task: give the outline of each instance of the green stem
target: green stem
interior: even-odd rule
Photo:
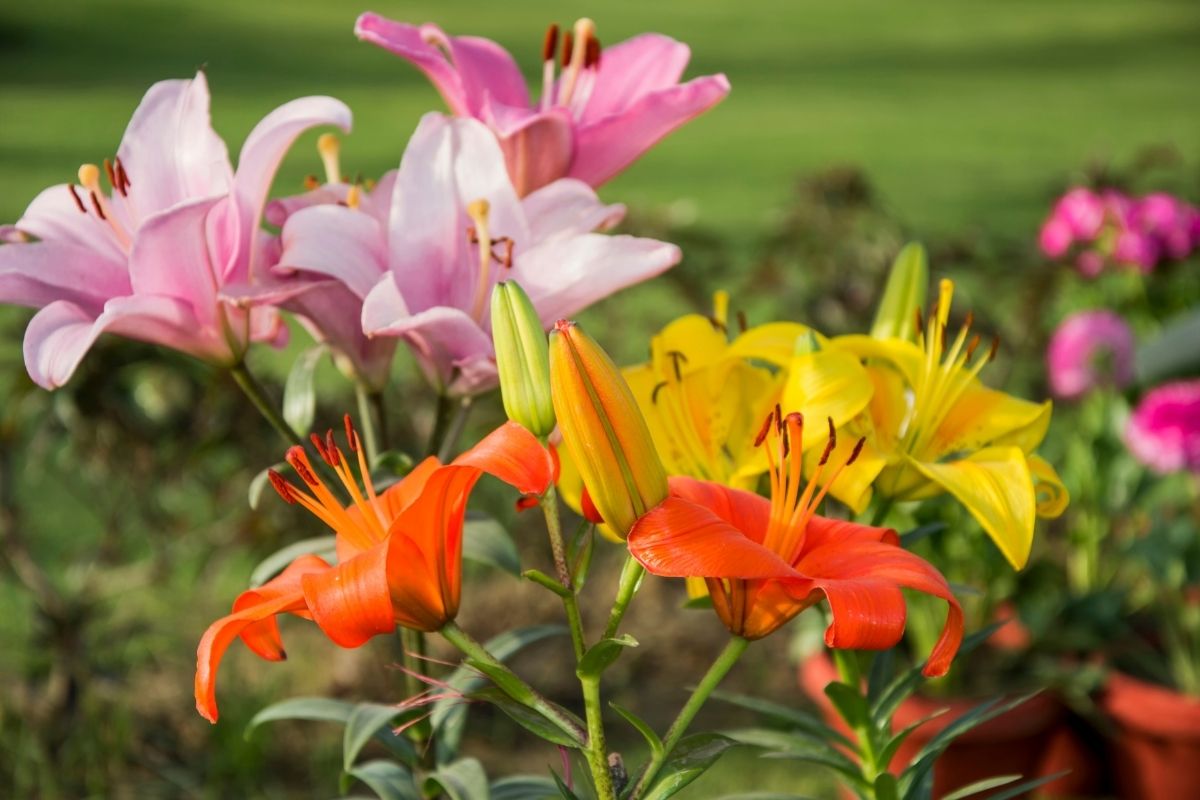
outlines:
[[[402,653],[402,661],[405,668],[404,681],[406,698],[418,697],[425,689],[423,683],[416,677],[424,667],[423,657],[425,648],[424,636],[421,632],[402,627],[398,629]],[[433,760],[436,756],[434,749],[426,746],[433,733],[431,725],[427,719],[406,728],[406,734],[413,743],[425,766],[431,769],[434,765]]]
[[[380,445],[371,402],[371,395],[362,383],[356,383],[355,390],[359,420],[362,429],[368,464],[375,465],[380,451]]]
[[[628,607],[636,593],[646,570],[632,556],[628,556],[624,565],[621,575],[617,594],[603,638],[611,638],[615,637]]]
[[[874,527],[878,527],[882,525],[893,505],[893,499],[889,498],[880,498],[880,499],[875,509],[871,520],[870,525]]]
[[[655,754],[642,772],[629,797],[634,800],[640,797],[651,787],[656,776],[666,759],[681,740],[695,716],[711,694],[725,677],[747,648],[749,641],[734,635],[714,661],[668,730],[662,749]]]
[[[868,798],[874,798],[876,780],[888,765],[879,765],[879,758],[868,722],[855,725],[849,720],[844,720],[852,729],[859,745],[860,770],[865,781]],[[840,682],[849,686],[857,692],[862,693],[862,675],[856,651],[835,649],[832,653],[839,677]]]
[[[574,740],[586,742],[587,734],[557,707],[530,686],[477,641],[451,621],[439,631],[444,638],[466,655],[468,659],[484,667],[490,672],[502,674],[507,682],[520,685],[522,697],[516,697],[503,686],[496,685],[516,701],[536,711]]]
[[[607,759],[607,748],[603,724],[600,694],[600,677],[596,676],[580,678],[583,694],[588,731],[588,746],[584,753],[595,787],[597,800],[616,800],[616,795]]]
[[[230,367],[230,372],[236,382],[251,402],[260,413],[289,444],[302,445],[303,441],[301,436],[291,427],[268,397],[265,391],[254,376],[250,373],[244,362],[240,362]]]
[[[466,397],[461,400],[450,421],[437,453],[440,461],[444,463],[449,461],[455,450],[459,439],[464,429],[471,410],[474,405],[470,397]]]
[[[541,498],[540,503],[543,510],[558,578],[562,586],[570,593],[561,597],[568,620],[576,662],[581,660],[586,648],[577,596],[573,590],[570,572],[567,562],[555,487],[551,485]]]

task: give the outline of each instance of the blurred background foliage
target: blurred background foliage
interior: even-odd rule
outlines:
[[[1029,397],[1044,397],[1041,355],[1046,333],[1067,308],[1049,291],[1060,276],[1035,254],[1036,227],[1060,189],[1081,180],[1168,190],[1196,200],[1200,143],[1200,6],[1190,0],[1016,0],[1002,4],[956,0],[734,3],[705,0],[588,4],[518,1],[503,3],[378,3],[378,13],[498,39],[534,75],[544,25],[590,13],[606,43],[649,29],[669,33],[693,46],[692,75],[726,71],[735,87],[727,102],[667,140],[600,194],[632,208],[626,228],[682,244],[686,261],[665,278],[613,298],[583,317],[622,362],[643,357],[648,335],[679,314],[708,308],[713,289],[727,288],[752,322],[791,317],[834,333],[867,328],[885,266],[908,238],[927,242],[936,274],[952,274],[985,330],[1005,339],[1001,364],[988,379]],[[304,723],[274,726],[243,740],[244,723],[268,701],[320,692],[354,699],[397,700],[396,645],[379,640],[358,651],[338,651],[307,625],[284,625],[292,661],[268,666],[242,651],[231,656],[222,679],[222,725],[210,727],[191,710],[192,652],[205,625],[225,611],[258,560],[286,543],[317,534],[310,521],[267,496],[255,513],[246,504],[247,485],[283,449],[224,375],[183,357],[111,338],[94,350],[68,388],[51,395],[35,389],[24,374],[19,343],[28,313],[0,308],[0,659],[0,795],[18,797],[270,797],[335,795],[338,731]],[[234,151],[257,118],[291,97],[324,92],[349,102],[356,116],[342,153],[346,171],[374,176],[394,166],[420,114],[443,106],[422,75],[387,53],[353,40],[354,6],[310,0],[287,3],[44,0],[0,7],[0,221],[14,221],[38,190],[113,152],[132,108],[152,81],[206,69],[213,90],[215,125]],[[683,699],[679,686],[699,674],[723,632],[710,614],[680,613],[678,588],[655,581],[636,603],[629,629],[656,630],[657,639],[613,670],[613,698],[661,725]],[[462,624],[482,637],[511,623],[555,620],[555,607],[536,590],[481,569],[467,594]],[[401,355],[389,399],[399,444],[418,452],[431,423],[432,396]],[[488,766],[542,773],[558,754],[514,745],[508,724],[479,708],[471,735]],[[736,672],[733,684],[800,703],[783,636],[774,638]],[[519,664],[552,692],[571,688],[556,669],[561,642],[544,642]],[[294,193],[318,164],[311,134],[297,145],[280,175],[275,194]],[[685,796],[706,797],[740,788],[749,756],[733,755]],[[768,788],[831,796],[823,777],[796,782],[797,765],[756,766]],[[306,339],[300,330],[283,353],[255,351],[253,362],[275,391]],[[525,560],[541,566],[540,532],[520,537],[521,522],[497,489],[480,504],[517,529]],[[326,365],[317,425],[334,424],[353,399]],[[487,401],[473,420],[478,431],[499,419],[498,403]],[[600,587],[617,562],[610,551],[591,582]],[[1162,297],[1196,296],[1195,275],[1179,274],[1183,291]],[[727,709],[713,708],[708,721],[734,721]]]

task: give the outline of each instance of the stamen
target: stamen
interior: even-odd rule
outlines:
[[[774,412],[770,412],[765,419],[758,434],[757,435],[754,440],[754,446],[757,447],[761,446],[768,436],[774,421]]]
[[[323,460],[330,466],[336,468],[338,465],[338,460],[336,456],[336,447],[332,445],[332,432],[330,431],[328,435],[329,447],[319,434],[314,433],[310,434],[310,438],[318,453]]]
[[[111,212],[100,184],[101,168],[94,164],[82,164],[78,170],[78,179],[83,188],[89,192],[92,205],[100,219],[107,222],[112,230],[121,246],[128,250],[131,245],[131,239],[120,222]]]
[[[981,341],[981,337],[977,334],[972,337],[972,338],[968,345],[966,353],[966,360],[970,361]]]
[[[124,166],[119,156],[115,156],[114,165],[118,178],[120,186],[120,190],[123,196],[127,195],[128,190],[132,185]]]
[[[684,352],[673,350],[665,353],[671,360],[674,373],[677,381],[682,381],[681,364],[687,364],[688,360]]]
[[[80,212],[87,214],[87,209],[77,192],[75,184],[68,184],[69,192],[77,207]]]
[[[563,35],[561,55],[561,65],[563,69],[566,69],[570,62],[571,54],[573,50],[573,45],[574,37],[572,31],[565,31]]]
[[[551,23],[548,27],[545,34],[543,43],[542,56],[543,62],[553,62],[557,46],[559,34],[559,26],[555,23]]]
[[[994,360],[998,352],[1000,345],[1000,338],[997,334],[992,340],[987,360],[989,363]]]
[[[353,452],[358,452],[359,448],[359,442],[357,433],[353,425],[351,416],[348,413],[344,415],[343,421],[348,445]]]
[[[290,448],[284,458],[293,468],[304,483],[311,488],[323,487],[323,483],[315,475],[304,449],[298,445]]]
[[[914,310],[915,331],[918,338],[922,337],[924,334],[924,325],[921,310],[919,307]]]
[[[100,177],[100,169],[94,164],[84,164],[79,167],[77,175],[79,182],[82,186],[90,191],[100,191],[99,181]]]
[[[866,437],[860,437],[854,447],[850,456],[845,463],[847,467],[853,464],[857,459],[861,453],[865,445]]]
[[[745,333],[748,329],[748,324],[746,315],[743,310],[738,310],[737,315],[737,319],[740,332]]]
[[[361,190],[359,185],[355,184],[350,187],[347,193],[346,202],[347,206],[352,209],[358,209],[360,204],[361,196]]]
[[[477,322],[481,322],[485,308],[491,276],[492,241],[488,225],[490,205],[486,199],[480,198],[469,203],[466,210],[468,215],[475,223],[474,235],[479,245],[479,268],[474,299],[472,307],[472,316]]]
[[[594,36],[595,25],[589,18],[581,18],[575,23],[573,36],[569,33],[564,37],[563,60],[564,75],[563,83],[558,100],[559,105],[570,105],[582,70],[584,66],[588,48],[588,43]],[[567,44],[571,45],[569,55],[567,51]]]
[[[119,182],[115,174],[111,161],[107,158],[105,158],[102,163],[105,172],[111,188],[115,191],[119,191]]]
[[[320,182],[316,176],[311,174],[305,176],[303,183],[303,188],[307,191],[311,191],[316,189],[320,186]]]
[[[587,40],[585,52],[584,69],[593,69],[598,67],[601,55],[601,48],[599,40],[593,36]]]
[[[340,165],[340,141],[334,133],[324,133],[317,139],[317,148],[325,170],[327,183],[333,184],[342,183]]]
[[[827,417],[828,427],[828,439],[826,447],[818,463],[818,466],[824,466],[828,461],[832,453],[836,447],[836,430],[833,421],[831,417]]]
[[[90,194],[92,204],[97,214],[102,221],[107,221],[107,217],[104,211],[96,191],[92,191]]]
[[[268,469],[268,478],[271,484],[278,494],[289,504],[296,504],[297,500],[293,492],[293,488],[289,482],[279,473],[273,469]]]
[[[653,388],[651,398],[653,404],[657,404],[658,400],[658,396],[661,390],[665,389],[669,384],[665,381],[661,381]]]

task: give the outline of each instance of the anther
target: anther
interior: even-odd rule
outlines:
[[[973,310],[968,310],[964,322],[964,328],[969,329],[972,327],[974,319]]]
[[[303,183],[303,188],[308,191],[316,190],[320,185],[318,178],[313,173],[305,176]]]
[[[290,504],[295,504],[297,501],[291,485],[283,476],[273,469],[269,469],[267,474],[270,482],[275,491],[281,496],[283,500]]]
[[[747,317],[743,310],[738,310],[736,314],[740,332],[745,333],[748,329]]]
[[[776,422],[776,426],[778,431],[782,432],[784,423],[780,404],[776,402],[774,410],[774,418]]]
[[[921,311],[919,307],[914,310],[914,314],[915,330],[918,337],[923,336],[924,332],[924,326]]]
[[[316,433],[311,433],[310,438],[317,451],[320,456],[329,466],[334,467],[338,466],[338,460],[335,447],[327,446],[327,441]]]
[[[307,457],[302,447],[297,445],[290,448],[287,453],[285,459],[295,470],[303,482],[309,486],[314,487],[319,486],[320,482],[310,468]]]
[[[348,413],[344,415],[344,424],[348,445],[353,452],[357,452],[359,448],[359,441],[357,433],[353,425],[351,416]]]
[[[559,26],[555,23],[551,23],[547,28],[544,39],[542,53],[542,62],[553,61],[557,47],[559,33]]]
[[[97,214],[101,220],[107,221],[107,217],[103,210],[101,203],[95,191],[91,191],[90,194],[92,204]]]
[[[822,466],[827,463],[832,453],[836,447],[836,430],[833,421],[831,417],[827,417],[828,427],[828,439],[826,447],[817,465]]]
[[[597,68],[599,64],[601,55],[601,49],[599,40],[593,36],[587,39],[584,62],[584,68]]]
[[[708,316],[707,318],[714,329],[724,334],[727,334],[727,329],[724,323],[714,316]]]
[[[132,185],[124,166],[119,156],[114,157],[114,166],[120,186],[120,190],[123,196],[127,194],[127,191]]]
[[[100,189],[99,181],[100,171],[99,167],[93,164],[84,164],[79,167],[77,174],[79,183],[85,188],[94,192]]]
[[[990,362],[994,360],[998,352],[1000,344],[1000,336],[995,336],[992,340],[987,360]]]
[[[87,209],[77,192],[75,184],[68,184],[69,192],[73,200],[79,211],[85,214],[87,213]]]
[[[676,350],[667,351],[666,355],[671,359],[674,373],[677,381],[682,381],[681,364],[688,364],[688,359],[684,353]]]
[[[857,460],[864,447],[866,439],[865,437],[860,437],[856,443],[849,458],[846,461],[844,466],[850,466]]]
[[[968,344],[966,352],[966,360],[970,361],[979,345],[981,341],[981,337],[977,334],[975,334]]]
[[[756,447],[761,446],[768,436],[774,420],[774,412],[770,412],[767,416],[764,421],[761,428],[754,441],[754,446]]]
[[[661,381],[653,388],[651,396],[651,400],[653,404],[657,404],[657,398],[661,390],[667,387],[668,383],[665,381]],[[756,441],[756,446],[761,443]]]
[[[572,31],[565,31],[562,40],[561,59],[560,57],[561,67],[565,69],[569,65],[574,45],[574,37]]]
[[[114,169],[110,160],[105,158],[102,163],[107,178],[111,188],[115,191],[119,191],[119,182],[116,176]]]

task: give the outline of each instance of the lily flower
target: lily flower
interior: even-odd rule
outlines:
[[[3,232],[8,244],[0,248],[0,301],[40,309],[27,328],[24,347],[27,368],[34,381],[49,390],[65,384],[99,335],[108,332],[169,347],[220,365],[238,363],[251,341],[278,341],[286,332],[273,308],[247,312],[220,299],[225,284],[251,281],[260,270],[262,250],[257,234],[263,206],[279,162],[300,132],[317,125],[350,126],[350,112],[343,103],[327,97],[305,97],[281,106],[262,120],[247,137],[234,172],[224,143],[210,127],[208,86],[202,71],[192,80],[162,81],[151,87],[135,111],[112,161],[80,166],[77,183],[52,186],[35,198],[18,222]]]
[[[981,337],[970,334],[971,316],[956,335],[948,330],[953,283],[943,279],[936,307],[926,321],[918,319],[916,342],[895,338],[877,339],[857,334],[832,339],[831,347],[859,358],[874,388],[867,406],[855,423],[866,428],[869,446],[880,456],[854,468],[856,480],[887,498],[900,501],[919,500],[949,492],[969,510],[1014,567],[1021,568],[1029,558],[1036,517],[1057,517],[1065,508],[1068,495],[1053,468],[1033,452],[1047,433],[1052,403],[1032,403],[983,386],[977,376],[994,357],[999,341],[980,349]]]
[[[290,213],[284,225],[279,270],[293,270],[340,282],[353,297],[342,311],[348,319],[360,310],[363,330],[370,337],[399,337],[410,347],[428,377],[438,390],[455,395],[472,395],[496,386],[497,379],[488,300],[497,281],[515,279],[527,292],[545,327],[613,292],[666,270],[681,259],[677,246],[630,236],[605,236],[591,232],[613,226],[624,214],[624,207],[603,205],[588,186],[575,180],[560,180],[518,200],[495,139],[480,122],[430,113],[422,119],[405,152],[394,183],[390,204],[374,190],[369,209],[355,204],[319,204]]]
[[[415,467],[407,476],[381,494],[374,489],[358,435],[346,417],[346,437],[363,483],[361,490],[350,463],[330,432],[326,437],[312,436],[317,452],[341,480],[351,502],[344,507],[317,474],[303,447],[289,449],[287,459],[306,486],[303,490],[272,471],[271,483],[284,499],[305,508],[336,532],[337,565],[331,565],[315,555],[302,556],[271,581],[242,593],[234,602],[231,614],[211,624],[198,645],[195,693],[198,713],[214,723],[218,716],[214,685],[220,662],[229,645],[238,637],[258,656],[275,662],[286,657],[275,616],[286,612],[313,620],[334,643],[347,649],[360,646],[374,636],[393,631],[397,625],[428,632],[439,630],[456,616],[460,600],[463,521],[470,491],[485,472],[517,488],[523,494],[542,494],[553,477],[553,459],[532,434],[515,423],[506,423],[446,466],[432,456]]]
[[[944,577],[931,565],[900,547],[896,531],[821,517],[815,513],[838,473],[854,461],[856,450],[838,468],[828,460],[835,447],[835,435],[830,421],[828,443],[818,469],[835,472],[820,490],[816,474],[806,482],[802,481],[802,453],[790,443],[801,441],[805,422],[799,413],[783,416],[778,408],[770,414],[755,440],[769,460],[771,499],[711,482],[682,477],[670,478],[670,497],[639,519],[628,536],[629,551],[650,573],[666,577],[705,578],[717,614],[733,635],[753,640],[765,637],[824,597],[829,603],[833,618],[824,638],[830,648],[885,649],[897,643],[903,634],[907,611],[901,587],[914,589],[946,600],[949,608],[943,632],[924,668],[926,676],[946,674],[963,637],[963,614]]]
[[[602,51],[591,20],[582,19],[560,38],[558,25],[550,25],[542,44],[543,77],[540,100],[531,101],[525,80],[511,55],[492,40],[470,36],[450,37],[434,24],[416,26],[390,20],[367,12],[356,21],[355,35],[407,59],[429,78],[455,116],[479,119],[492,131],[500,145],[518,194],[524,196],[562,177],[577,178],[595,188],[612,178],[665,136],[722,100],[730,89],[723,73],[679,83],[691,54],[687,45],[658,34],[642,34]]]

